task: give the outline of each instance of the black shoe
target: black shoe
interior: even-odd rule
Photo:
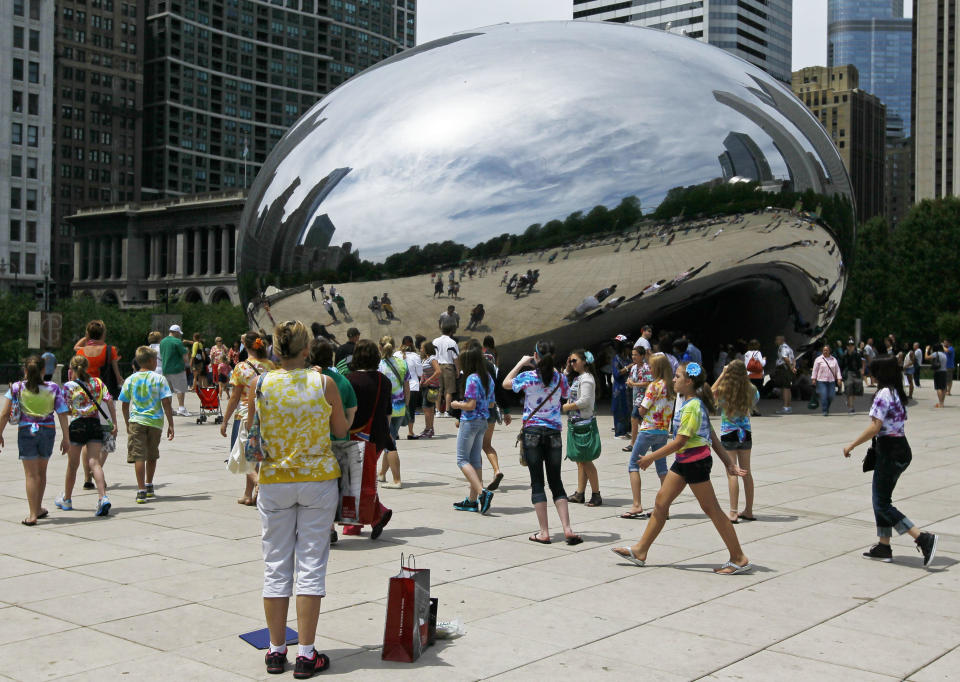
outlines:
[[[393,514],[392,510],[387,510],[382,515],[379,522],[372,526],[372,529],[370,539],[375,540],[380,537],[385,527],[391,519]]]
[[[298,656],[295,663],[294,678],[301,679],[311,678],[315,673],[321,672],[329,668],[330,660],[327,655],[314,651],[312,659],[304,656]]]
[[[83,489],[87,490],[91,490],[97,488],[92,480],[86,480],[83,484]]]
[[[877,560],[888,563],[892,562],[892,550],[889,544],[877,543],[869,551],[862,554],[863,557],[869,559]]]
[[[922,532],[915,541],[918,551],[922,552],[924,559],[923,565],[928,567],[935,557],[938,541],[938,536],[928,532]]]
[[[602,498],[599,492],[593,492],[590,499],[586,504],[586,506],[593,507],[602,506]]]
[[[455,510],[462,511],[476,512],[479,510],[479,506],[478,501],[470,501],[469,498],[465,498],[465,499],[459,502],[452,503]]]
[[[339,537],[338,539],[338,534],[336,530],[331,530],[330,535],[330,545],[332,545],[337,544]]]
[[[491,505],[494,494],[488,490],[486,489],[481,491],[478,501],[480,514],[484,515],[488,513]]]
[[[280,674],[284,672],[287,661],[287,657],[286,652],[282,653],[278,652],[268,652],[265,657],[267,672],[271,674]]]

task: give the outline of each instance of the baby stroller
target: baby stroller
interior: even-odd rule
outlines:
[[[221,412],[219,394],[221,389],[215,383],[212,387],[201,387],[195,384],[195,389],[201,404],[200,414],[197,418],[197,424],[201,424],[206,422],[209,414],[211,416],[216,415],[214,421],[217,425],[223,421],[223,416]]]

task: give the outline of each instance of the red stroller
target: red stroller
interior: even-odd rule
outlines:
[[[214,422],[219,425],[223,420],[223,416],[221,411],[219,395],[220,391],[219,386],[215,385],[211,387],[206,387],[194,386],[200,402],[201,406],[200,414],[197,419],[197,424],[201,424],[207,421],[208,416],[215,416]]]

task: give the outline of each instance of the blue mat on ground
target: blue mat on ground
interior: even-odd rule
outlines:
[[[261,650],[268,649],[270,645],[269,630],[266,628],[239,635],[240,638],[252,646]],[[289,645],[298,643],[298,632],[288,627],[286,629],[286,644]]]

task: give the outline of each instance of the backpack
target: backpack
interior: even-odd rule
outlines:
[[[763,371],[763,366],[756,355],[752,355],[746,365],[747,373],[754,374],[761,374]]]

